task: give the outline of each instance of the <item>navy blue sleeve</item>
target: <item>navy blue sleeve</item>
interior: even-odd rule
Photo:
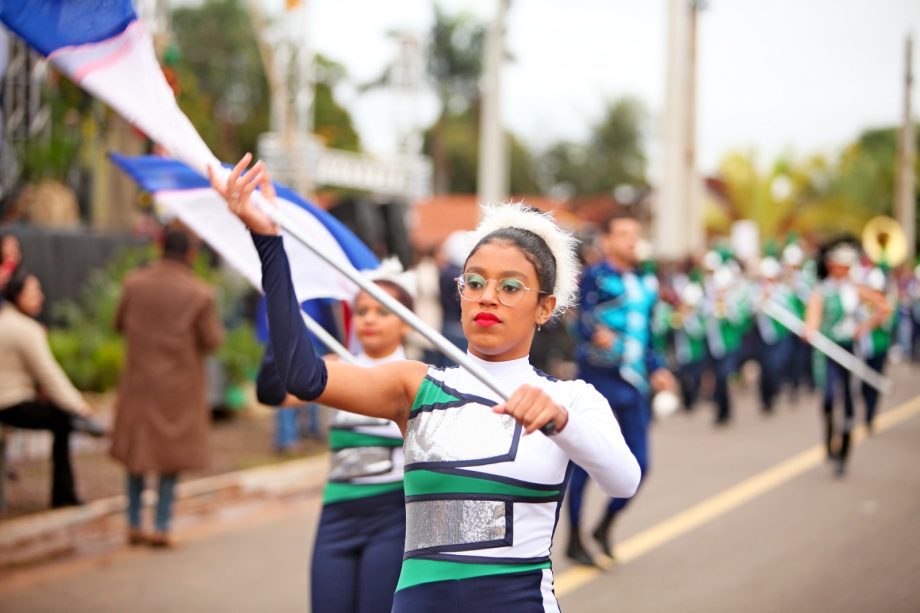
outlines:
[[[283,403],[287,396],[287,391],[284,387],[276,369],[272,347],[270,342],[268,342],[261,362],[256,381],[256,388],[257,398],[260,403],[271,406],[279,406]]]
[[[263,290],[266,298],[270,340],[274,351],[274,365],[283,386],[288,392],[304,400],[313,400],[323,393],[327,382],[327,371],[325,363],[315,353],[302,317],[291,279],[290,267],[280,236],[268,236],[251,233],[261,261]]]

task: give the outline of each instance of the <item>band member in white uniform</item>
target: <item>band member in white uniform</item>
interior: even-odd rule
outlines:
[[[439,370],[415,361],[398,361],[367,369],[334,361],[327,364],[314,355],[301,319],[278,226],[249,200],[256,186],[270,202],[275,196],[266,170],[260,162],[243,175],[251,159],[247,154],[225,182],[211,181],[248,228],[259,252],[277,369],[287,390],[305,400],[313,399],[341,409],[396,421],[405,437],[406,540],[404,558],[393,606],[393,611],[557,611],[550,557],[554,529],[572,462],[582,466],[609,497],[629,497],[635,492],[640,476],[637,462],[624,441],[608,403],[593,387],[581,381],[556,381],[532,368],[528,357],[534,334],[553,316],[562,312],[576,301],[578,273],[574,237],[560,229],[550,217],[518,204],[488,208],[458,282],[462,308],[461,319],[470,358],[483,366],[511,394],[506,401],[458,367]],[[545,436],[539,429],[552,423],[556,433]]]

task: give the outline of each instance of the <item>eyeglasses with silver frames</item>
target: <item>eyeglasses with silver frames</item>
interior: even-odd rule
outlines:
[[[476,301],[481,299],[489,282],[495,281],[498,301],[505,306],[514,307],[522,301],[527,292],[535,291],[539,294],[546,294],[546,292],[530,288],[518,279],[514,278],[492,279],[487,279],[477,273],[463,273],[455,279],[461,298],[470,301]]]

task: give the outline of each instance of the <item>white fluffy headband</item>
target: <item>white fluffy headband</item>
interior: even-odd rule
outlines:
[[[472,247],[490,233],[503,228],[516,228],[529,231],[543,239],[556,261],[556,275],[552,294],[557,298],[553,316],[560,315],[577,303],[579,267],[576,251],[578,241],[572,234],[560,228],[549,213],[541,213],[532,209],[523,202],[486,206],[482,206],[483,218],[473,233]]]

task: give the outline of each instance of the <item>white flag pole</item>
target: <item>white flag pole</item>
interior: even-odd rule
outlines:
[[[355,356],[349,351],[334,337],[328,332],[317,322],[301,310],[301,315],[308,330],[312,333],[342,360],[350,364],[358,364]]]
[[[807,339],[809,344],[822,353],[839,364],[869,385],[886,395],[890,393],[893,385],[891,380],[885,377],[870,367],[856,356],[847,351],[819,332],[816,332]],[[763,312],[799,336],[804,332],[805,324],[793,313],[772,299],[763,304]]]
[[[338,259],[313,247],[309,236],[281,209],[270,206],[258,192],[252,192],[253,199],[273,221],[282,227],[284,231],[297,240],[319,257],[393,312],[401,319],[421,334],[452,360],[467,370],[504,400],[509,399],[510,393],[501,387],[487,371],[471,360],[467,355],[385,291],[352,267],[350,263],[338,261]]]
[[[271,205],[258,190],[251,193],[252,201],[288,234],[309,249],[317,256],[335,269],[393,312],[402,320],[428,340],[439,350],[493,391],[505,402],[510,396],[510,392],[501,387],[495,379],[483,368],[471,360],[467,355],[379,286],[372,282],[359,272],[348,262],[343,262],[313,246],[309,237],[288,214],[278,207]],[[219,181],[226,181],[230,173],[229,169],[218,166],[212,167]],[[556,429],[555,422],[550,422],[539,429],[546,435],[552,434]]]

